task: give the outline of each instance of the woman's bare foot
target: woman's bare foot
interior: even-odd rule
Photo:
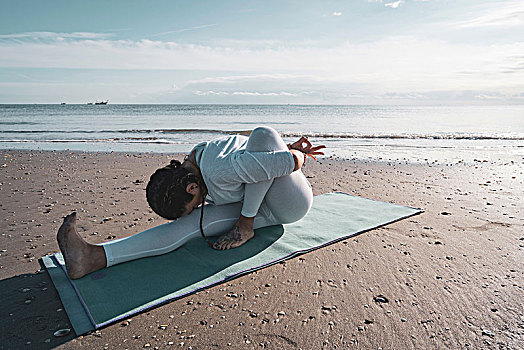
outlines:
[[[71,279],[77,279],[82,277],[87,274],[102,268],[106,266],[106,262],[105,253],[103,247],[94,245],[88,243],[77,233],[76,226],[76,213],[74,212],[66,216],[57,234],[57,241],[65,261],[66,269],[68,274]]]
[[[229,231],[218,238],[217,241],[213,244],[213,248],[219,250],[225,250],[235,248],[240,246],[246,242],[254,236],[254,231],[251,229],[242,229],[238,226],[235,226]]]

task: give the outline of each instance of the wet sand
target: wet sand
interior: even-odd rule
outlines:
[[[523,163],[492,164],[487,162],[415,165],[383,162],[347,161],[324,159],[307,165],[304,172],[312,184],[315,194],[337,191],[425,209],[425,213],[360,235],[183,298],[85,336],[76,336],[73,331],[64,337],[52,336],[56,330],[71,327],[47,272],[41,269],[38,258],[58,250],[55,236],[63,216],[77,210],[80,234],[92,243],[124,237],[165,222],[150,211],[145,200],[145,183],[153,171],[178,155],[106,153],[0,151],[0,214],[0,301],[0,349],[29,348],[60,348],[133,349],[137,348],[248,349],[305,349],[338,348],[386,349],[487,348],[516,349],[524,345],[524,264]]]

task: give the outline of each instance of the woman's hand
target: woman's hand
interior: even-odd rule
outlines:
[[[302,136],[299,140],[291,144],[288,144],[288,148],[297,150],[301,152],[315,160],[317,159],[313,156],[316,155],[324,155],[324,153],[323,152],[319,152],[320,149],[326,148],[326,146],[322,145],[313,147],[309,140],[304,136]]]

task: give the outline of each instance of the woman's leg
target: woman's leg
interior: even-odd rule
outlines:
[[[263,201],[271,213],[268,215],[259,215],[260,217],[255,223],[255,228],[262,227],[258,225],[267,225],[290,223],[298,220],[305,216],[311,207],[313,198],[311,187],[309,183],[301,171],[297,170],[289,175],[276,178],[271,180],[248,184],[245,185],[244,203],[242,209],[242,215],[249,217],[256,215]],[[278,133],[274,129],[267,127],[257,127],[251,134],[248,143],[246,147],[246,151],[257,152],[261,152],[287,150],[287,146]]]
[[[246,151],[255,152],[266,152],[271,151],[288,150],[287,146],[278,133],[274,129],[267,127],[258,127],[253,130],[250,136],[246,147]],[[272,184],[274,179],[255,183],[250,183],[245,185],[244,201],[241,214],[247,217],[255,217],[266,194]]]
[[[309,211],[313,202],[313,195],[311,186],[301,171],[299,170],[287,176],[276,178],[266,194],[264,203],[271,213],[269,224],[285,224],[295,222],[304,217]]]
[[[87,243],[78,233],[76,229],[76,213],[71,214],[66,217],[57,234],[57,240],[65,260],[68,274],[73,279],[79,278],[87,274],[105,267],[132,260],[167,253],[177,248],[191,238],[199,236],[200,232],[199,222],[200,218],[200,210],[194,210],[192,213],[175,221],[155,227],[129,237],[96,245]],[[218,206],[207,204],[204,209],[204,219],[203,226],[206,236],[216,236],[231,229],[240,216],[241,202]]]
[[[199,222],[202,209],[198,208],[189,214],[169,223],[163,224],[149,229],[129,237],[119,240],[112,241],[101,244],[104,248],[107,260],[107,267],[124,262],[150,256],[165,254],[181,246],[190,239],[201,236]],[[241,202],[219,206],[208,204],[204,206],[204,215],[203,228],[206,236],[215,236],[228,231],[232,228],[238,219],[240,214]]]

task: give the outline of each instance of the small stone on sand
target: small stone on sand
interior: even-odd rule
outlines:
[[[62,329],[55,331],[53,335],[56,337],[61,337],[65,336],[70,333],[71,330],[69,328],[66,328]]]

